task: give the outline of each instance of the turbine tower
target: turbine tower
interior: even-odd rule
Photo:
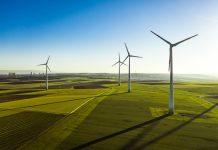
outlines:
[[[166,40],[162,37],[155,33],[156,32],[151,31],[152,33],[161,39],[168,44],[169,44],[170,48],[169,49],[170,56],[169,54],[169,63],[170,79],[170,87],[169,102],[169,114],[173,114],[174,112],[174,95],[173,80],[173,47],[177,46],[178,45],[181,43],[186,41],[196,36],[198,36],[198,34],[195,35],[180,41],[174,44],[173,44]]]
[[[43,66],[44,65],[46,68],[46,81],[45,79],[46,90],[48,90],[48,69],[51,73],[50,67],[49,69],[48,63],[50,58],[50,56],[49,56],[45,64],[39,64],[38,66]]]
[[[119,67],[119,71],[118,74],[119,72],[118,77],[118,86],[122,85],[121,84],[120,70],[120,68],[122,64],[127,65],[125,64],[124,63],[120,61],[120,54],[119,52],[119,57],[118,62],[117,62],[111,66],[115,66],[117,63]]]
[[[126,58],[124,59],[123,64],[125,62],[128,57],[129,59],[129,64],[128,77],[128,93],[132,92],[131,91],[131,69],[130,71],[131,67],[131,57],[141,58],[143,57],[131,55],[126,44],[127,43],[124,43],[126,48],[127,54],[128,54]]]

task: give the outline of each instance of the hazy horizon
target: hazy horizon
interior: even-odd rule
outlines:
[[[17,74],[30,74],[31,72],[34,73],[45,73],[45,70],[41,69],[43,70],[0,70],[0,74],[16,73]],[[113,74],[117,75],[119,73],[115,72],[49,72],[49,74]],[[212,75],[213,76],[217,76],[218,78],[218,72],[217,74],[215,73],[207,73],[209,74],[203,73],[174,73],[174,75],[204,75],[208,76]],[[159,75],[157,74],[169,75],[169,73],[167,72],[155,72],[157,73],[153,72],[149,73],[143,72],[133,72],[130,74],[147,74],[149,75],[154,74]],[[128,72],[121,72],[121,74],[128,74]]]

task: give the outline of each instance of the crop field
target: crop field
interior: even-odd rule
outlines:
[[[44,90],[44,80],[3,79],[0,83],[0,150],[18,149],[22,150],[57,149],[63,150],[72,149],[109,150],[141,150],[145,149],[154,150],[171,150],[175,149],[206,150],[204,149],[213,150],[218,149],[218,83],[214,82],[175,82],[175,115],[168,115],[168,105],[169,85],[167,81],[150,80],[142,81],[132,81],[132,93],[127,93],[127,82],[117,86],[116,80],[102,79],[94,79],[83,77],[62,77],[49,80],[49,91]]]

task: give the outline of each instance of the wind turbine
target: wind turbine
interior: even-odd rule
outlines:
[[[46,68],[46,81],[45,79],[46,90],[48,90],[48,69],[51,73],[50,67],[49,69],[48,63],[50,58],[50,56],[49,56],[45,64],[39,64],[38,66],[43,66],[44,65]]]
[[[180,44],[181,43],[186,41],[196,36],[198,36],[198,34],[195,35],[185,39],[173,44],[166,40],[162,37],[155,33],[156,32],[151,31],[152,33],[164,41],[168,44],[169,44],[170,48],[169,49],[170,56],[169,54],[169,69],[168,69],[170,72],[170,88],[169,103],[169,114],[173,114],[174,112],[174,96],[173,81],[173,50],[172,52],[173,47],[174,47]]]
[[[118,62],[117,62],[111,66],[114,66],[118,64],[119,66],[119,71],[118,78],[119,76],[118,83],[119,87],[121,84],[120,72],[120,68],[122,64],[127,65],[125,64],[124,63],[120,61],[120,54],[119,52],[119,57]]]
[[[123,62],[124,63],[128,57],[129,59],[129,64],[128,77],[128,91],[130,94],[131,90],[131,69],[130,71],[131,67],[131,62],[130,64],[131,60],[131,57],[141,58],[143,57],[131,55],[125,42],[124,42],[126,49],[128,55],[126,57]]]

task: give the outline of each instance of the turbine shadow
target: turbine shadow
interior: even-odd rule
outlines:
[[[148,126],[144,127],[142,131],[137,135],[131,139],[131,140],[126,143],[124,143],[124,145],[119,149],[122,150],[128,150],[128,149],[130,150],[134,148],[137,144],[138,143],[145,137],[150,133],[148,132],[151,132],[159,122],[160,121],[156,122]]]
[[[167,114],[164,114],[166,115],[163,115],[159,117],[153,119],[142,123],[136,125],[125,129],[111,134],[100,138],[94,140],[83,144],[78,146],[74,148],[71,149],[73,150],[82,149],[86,147],[90,146],[103,141],[117,136],[131,131],[141,127],[146,126],[159,121],[171,115]]]
[[[189,124],[196,119],[200,117],[206,113],[207,113],[213,109],[217,106],[218,106],[218,103],[215,104],[208,109],[197,115],[193,117],[187,121],[181,124],[166,132],[162,134],[147,142],[136,148],[134,148],[138,150],[145,149],[149,146],[155,143],[168,136],[179,130],[185,126]]]

